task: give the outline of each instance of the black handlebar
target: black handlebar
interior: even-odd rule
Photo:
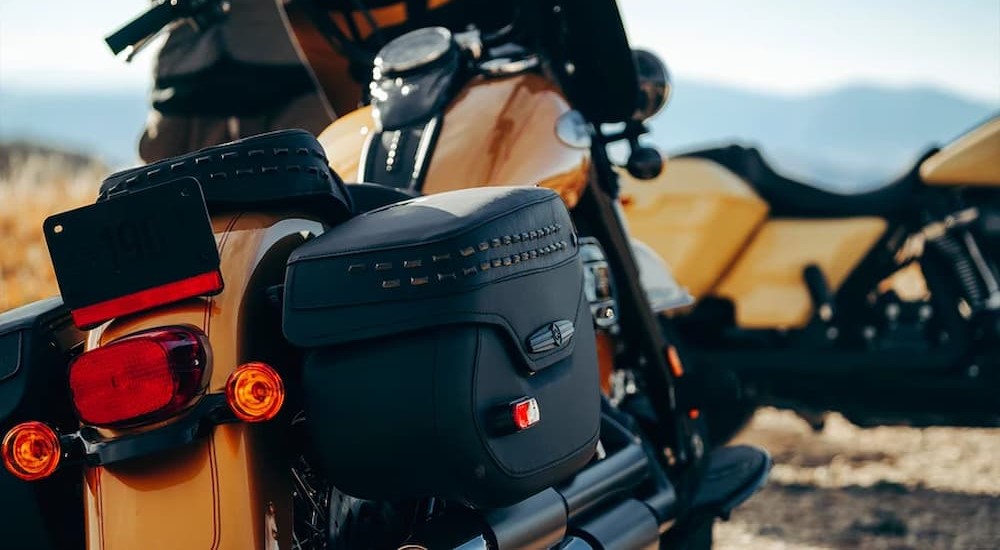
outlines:
[[[115,56],[129,48],[138,49],[169,25],[182,20],[190,20],[198,27],[207,27],[221,20],[229,11],[230,5],[227,0],[161,0],[149,9],[104,39]]]
[[[115,55],[153,36],[178,18],[176,6],[168,0],[163,0],[107,37],[105,41]]]

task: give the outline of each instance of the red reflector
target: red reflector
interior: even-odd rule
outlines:
[[[137,333],[80,355],[69,366],[69,382],[74,406],[81,420],[86,424],[101,426],[123,426],[161,419],[182,409],[202,391],[207,353],[201,336],[192,329],[173,327]]]
[[[122,316],[150,309],[162,305],[197,296],[213,294],[223,290],[223,281],[220,273],[216,271],[199,275],[157,287],[76,309],[71,312],[74,322],[79,328],[86,329],[92,328],[106,321]]]
[[[535,398],[528,398],[516,402],[511,405],[512,416],[514,424],[518,430],[523,430],[528,428],[540,421],[540,410],[537,402]]]

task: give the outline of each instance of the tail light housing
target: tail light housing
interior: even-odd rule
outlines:
[[[69,370],[69,382],[75,409],[84,424],[107,427],[121,427],[155,421],[168,417],[187,407],[205,388],[209,349],[203,334],[192,327],[167,327],[136,333],[80,355],[71,364]]]

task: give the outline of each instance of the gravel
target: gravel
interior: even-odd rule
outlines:
[[[824,429],[817,434],[792,412],[764,409],[757,413],[747,430],[738,437],[737,442],[759,445],[769,450],[775,463],[767,486],[736,511],[729,522],[720,522],[714,531],[717,549],[886,549],[949,549],[1000,550],[1000,429],[981,429],[884,427],[862,430],[835,413],[828,416]]]

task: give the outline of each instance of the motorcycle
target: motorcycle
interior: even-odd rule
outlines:
[[[730,384],[740,396],[714,412],[717,436],[724,441],[739,429],[756,406],[769,405],[794,409],[819,429],[825,411],[837,411],[861,427],[887,424],[971,426],[1000,426],[1000,410],[995,396],[1000,383],[997,349],[1000,303],[997,192],[1000,176],[1000,118],[991,119],[944,148],[928,152],[902,178],[858,195],[837,194],[778,174],[756,149],[732,146],[688,152],[671,159],[661,179],[655,182],[626,181],[622,194],[630,229],[670,262],[679,281],[698,299],[695,306],[675,315],[673,320],[692,362]]]
[[[660,157],[637,145],[643,120],[661,108],[667,97],[666,72],[654,57],[629,50],[615,2],[547,6],[542,15],[551,32],[540,39],[520,17],[493,35],[424,27],[390,40],[376,56],[370,104],[337,120],[318,140],[303,131],[278,131],[110,175],[94,205],[49,217],[44,228],[62,297],[0,315],[2,450],[6,532],[18,547],[159,548],[594,548],[709,547],[713,519],[727,516],[764,483],[771,462],[764,451],[746,446],[705,449],[699,409],[687,399],[685,366],[663,333],[640,282],[638,261],[619,215],[617,179],[605,147],[622,139],[633,144],[633,169],[642,176],[654,173]],[[116,35],[116,44],[141,45],[164,25],[207,9],[215,17],[226,11],[211,2],[170,2],[158,4]],[[602,89],[595,68],[611,62],[627,76]],[[610,21],[610,35],[594,65],[585,46]],[[601,131],[607,122],[625,123],[617,135]],[[344,184],[338,175],[356,174],[361,184]]]

